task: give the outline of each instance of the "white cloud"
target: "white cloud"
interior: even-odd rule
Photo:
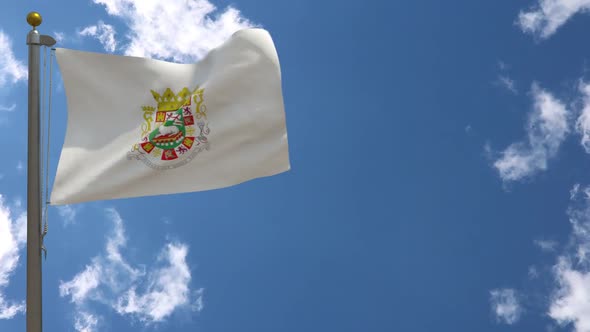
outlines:
[[[516,82],[512,79],[509,77],[505,75],[499,75],[497,81],[499,85],[514,94],[518,94],[518,91],[516,87]]]
[[[24,302],[18,303],[13,303],[9,304],[4,298],[4,297],[1,293],[0,296],[0,319],[10,319],[22,312],[23,314],[25,311],[25,304]]]
[[[20,173],[24,170],[24,166],[23,162],[19,160],[17,163],[16,168],[19,173]]]
[[[520,11],[518,18],[517,23],[525,33],[529,33],[541,38],[547,38],[554,34],[556,30],[568,21],[571,17],[577,13],[586,12],[590,9],[590,0],[538,0],[537,4],[528,11]]]
[[[122,257],[121,251],[125,246],[127,241],[124,230],[123,222],[119,214],[113,209],[107,209],[107,214],[109,218],[113,223],[113,229],[107,240],[105,254],[94,257],[91,264],[86,267],[69,281],[60,283],[60,295],[63,297],[70,296],[71,302],[81,305],[88,300],[96,300],[102,298],[100,286],[105,286],[111,293],[119,291],[129,283],[132,283],[145,273],[140,269],[132,268],[128,262]]]
[[[203,310],[204,306],[204,301],[203,297],[204,289],[202,288],[195,291],[193,297],[195,299],[191,306],[192,311],[197,312],[199,312]]]
[[[551,240],[543,240],[539,239],[534,241],[534,244],[538,247],[543,251],[547,252],[551,252],[555,250],[558,245],[559,244],[555,241]]]
[[[89,36],[98,39],[103,46],[106,51],[110,52],[114,52],[116,48],[117,44],[115,37],[116,31],[112,25],[106,24],[102,21],[100,21],[95,25],[89,26],[85,28],[78,33],[81,36]]]
[[[71,224],[75,222],[75,220],[77,213],[78,209],[69,205],[59,205],[61,206],[57,206],[57,210],[60,216],[63,220],[64,224]]]
[[[555,273],[558,284],[558,288],[552,300],[549,310],[549,316],[561,324],[573,323],[576,332],[590,332],[590,273],[580,271],[573,269],[571,264],[563,257],[555,267]]]
[[[104,254],[93,257],[92,262],[70,280],[60,283],[60,296],[65,297],[70,297],[70,301],[75,304],[78,311],[85,314],[76,316],[75,328],[79,331],[94,331],[97,323],[96,318],[89,309],[92,304],[102,304],[114,309],[118,314],[135,318],[147,325],[153,323],[162,322],[177,310],[185,308],[195,310],[195,306],[202,309],[202,289],[195,292],[190,290],[191,273],[186,261],[188,247],[181,243],[168,243],[162,250],[155,265],[147,272],[142,268],[133,267],[122,254],[127,242],[122,217],[113,209],[107,209],[107,215],[113,223],[113,229],[107,240]]]
[[[82,311],[78,313],[77,312],[74,327],[78,332],[92,332],[97,331],[98,319],[95,315]]]
[[[0,52],[2,55],[0,58],[0,88],[8,83],[14,83],[25,80],[28,76],[27,67],[20,61],[16,59],[12,49],[12,40],[0,29]]]
[[[581,140],[581,144],[587,153],[590,153],[590,84],[582,83],[580,86],[580,91],[583,96],[583,107],[581,113],[576,122],[576,129],[578,133],[582,136]]]
[[[190,62],[201,58],[210,50],[220,45],[236,31],[253,26],[253,24],[241,15],[239,11],[232,7],[227,7],[221,12],[210,2],[206,0],[172,0],[168,1],[148,0],[92,0],[96,4],[103,5],[109,15],[122,19],[129,29],[126,35],[127,39],[122,47],[126,55],[173,60],[179,62]]]
[[[553,95],[533,84],[532,88],[532,92],[534,100],[534,110],[529,116],[527,129],[528,139],[526,142],[520,142],[512,144],[502,152],[501,158],[494,162],[494,166],[497,170],[501,178],[505,181],[517,181],[533,175],[539,171],[546,170],[547,166],[548,160],[555,157],[561,144],[569,131],[568,118],[568,111],[563,103],[555,98]]]
[[[519,319],[522,311],[518,298],[514,289],[496,289],[491,291],[490,292],[490,301],[492,309],[498,320],[504,323],[508,324],[512,324],[516,323]]]
[[[115,289],[122,284],[121,278],[132,282],[146,273],[140,269],[133,268],[122,256],[121,251],[126,245],[127,239],[125,236],[123,221],[117,211],[113,209],[107,209],[107,213],[112,221],[114,222],[114,229],[112,234],[109,238],[106,245],[106,251],[107,253],[106,260],[110,264],[106,264],[108,276],[107,280],[111,288]]]
[[[54,32],[53,35],[54,39],[55,39],[57,44],[60,44],[65,40],[66,36],[64,32]]]
[[[570,199],[574,199],[577,195],[579,192],[580,188],[580,184],[576,182],[570,191]]]
[[[572,226],[571,238],[572,238],[569,250],[570,252],[569,256],[574,257],[578,266],[590,268],[590,199],[587,195],[580,197],[577,202],[581,202],[581,206],[570,207],[568,210],[569,221]],[[583,189],[588,194],[590,186]]]
[[[586,195],[579,197],[572,195],[572,204],[568,210],[569,219],[572,226],[572,230],[570,243],[565,252],[558,257],[557,263],[553,268],[556,284],[556,288],[550,300],[548,315],[562,325],[572,323],[576,332],[590,332],[590,261],[589,257],[590,249],[590,196],[590,186],[583,189]]]
[[[138,294],[135,287],[130,289],[119,298],[115,307],[116,311],[121,314],[129,314],[137,316],[141,321],[148,322],[159,322],[170,315],[177,307],[190,305],[190,295],[189,284],[191,277],[190,271],[186,262],[186,256],[189,249],[184,245],[172,244],[168,244],[160,255],[159,260],[167,265],[155,270],[149,275],[147,289],[142,293]]]
[[[557,257],[556,262],[552,267],[552,275],[554,283],[549,296],[542,296],[534,295],[534,298],[549,300],[546,307],[547,316],[563,327],[571,324],[574,332],[590,332],[590,186],[583,187],[576,183],[570,193],[571,201],[567,212],[572,229],[569,240],[566,244],[562,246],[563,250]],[[522,311],[519,302],[519,297],[512,289],[505,290],[495,290],[491,292],[491,299],[492,307],[500,320],[508,323],[517,321]],[[531,279],[537,278],[541,275],[536,267],[530,266],[528,274]],[[555,250],[552,244],[550,249]]]
[[[96,290],[100,283],[103,273],[101,264],[95,262],[94,264],[86,266],[84,270],[76,275],[73,279],[67,282],[61,282],[59,287],[60,295],[61,297],[70,296],[72,302],[80,305],[85,301],[91,292]]]
[[[24,311],[25,307],[22,301],[18,303],[6,300],[2,290],[8,286],[10,276],[14,273],[19,261],[21,252],[26,242],[26,215],[22,214],[15,219],[11,211],[4,203],[2,196],[0,196],[0,319],[8,319],[13,317],[17,314]]]

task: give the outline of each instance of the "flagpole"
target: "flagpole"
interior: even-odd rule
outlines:
[[[40,50],[41,46],[51,46],[55,44],[55,40],[51,36],[40,35],[36,28],[42,21],[41,15],[36,12],[30,12],[27,16],[27,22],[33,27],[27,36],[27,43],[29,47],[28,70],[28,150],[27,173],[27,267],[26,290],[26,332],[42,332],[42,284],[41,261],[41,201],[40,126]]]

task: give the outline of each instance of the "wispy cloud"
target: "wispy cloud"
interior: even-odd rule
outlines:
[[[60,44],[64,42],[66,38],[66,34],[63,32],[55,32],[54,31],[53,36],[56,41],[56,43]]]
[[[552,267],[550,276],[551,284],[550,289],[542,289],[550,295],[539,296],[534,294],[535,298],[549,298],[545,311],[548,316],[561,326],[572,324],[574,332],[590,332],[590,186],[586,186],[582,190],[580,185],[576,184],[572,190],[575,194],[570,194],[571,200],[567,213],[572,227],[569,240],[560,253],[556,255],[556,262]],[[518,296],[514,297],[516,293],[510,289],[507,291],[492,292],[492,300],[493,308],[501,308],[495,313],[514,312],[513,307],[518,308]],[[531,267],[529,271],[529,278],[538,278],[542,276],[538,269]],[[505,321],[512,321],[512,316],[508,315]],[[584,192],[586,195],[577,195],[578,192]],[[506,304],[502,306],[494,305],[497,303]],[[556,251],[552,244],[551,250]]]
[[[499,75],[497,79],[497,84],[510,92],[514,94],[518,94],[518,91],[516,87],[516,82],[508,76],[506,75]]]
[[[60,296],[69,297],[71,302],[75,304],[78,312],[74,326],[79,331],[94,331],[100,323],[96,316],[91,309],[92,304],[98,304],[107,305],[120,315],[132,317],[147,325],[164,321],[177,310],[185,308],[189,310],[198,311],[202,310],[202,289],[191,291],[190,287],[191,273],[186,260],[188,248],[184,243],[169,243],[161,250],[157,263],[147,270],[141,267],[135,267],[125,259],[122,253],[127,244],[127,240],[122,219],[115,209],[109,209],[107,213],[109,218],[113,223],[113,229],[106,243],[104,253],[93,258],[90,263],[70,280],[60,283]],[[201,306],[194,306],[201,302]]]
[[[581,184],[577,183],[576,184],[575,183],[570,191],[570,199],[574,199],[578,194],[580,190],[580,185]]]
[[[179,62],[189,62],[200,58],[210,50],[221,44],[237,30],[254,26],[251,22],[242,16],[238,10],[232,7],[228,7],[220,11],[210,2],[206,0],[172,0],[168,1],[124,0],[92,0],[96,4],[103,5],[109,15],[122,19],[129,29],[126,35],[127,39],[123,43],[122,49],[126,55],[173,60]]]
[[[127,240],[124,229],[123,221],[118,213],[113,208],[106,211],[113,224],[113,229],[107,240],[105,247],[105,253],[97,256],[93,258],[91,264],[88,265],[71,280],[66,282],[61,282],[59,287],[61,297],[70,296],[71,301],[79,305],[84,303],[88,300],[95,300],[100,298],[97,289],[104,284],[111,292],[117,290],[128,282],[134,282],[146,272],[133,268],[122,256],[121,251],[126,245]]]
[[[81,36],[89,36],[98,39],[103,46],[106,51],[110,52],[114,52],[116,48],[117,44],[115,37],[116,32],[114,27],[112,25],[106,24],[102,21],[98,21],[97,25],[92,25],[84,28],[77,33]]]
[[[590,153],[590,84],[586,83],[581,83],[579,89],[582,95],[583,105],[581,112],[576,122],[576,130],[581,136],[581,144],[587,153]]]
[[[542,250],[542,251],[549,252],[555,251],[556,247],[557,249],[558,244],[556,241],[550,240],[539,239],[534,241],[534,244]]]
[[[19,313],[24,312],[25,306],[23,301],[19,302],[10,301],[6,299],[3,290],[9,283],[10,276],[14,273],[19,261],[21,252],[26,241],[26,215],[22,214],[14,218],[12,211],[5,205],[2,196],[0,196],[0,319],[10,319]]]
[[[512,324],[516,323],[519,319],[521,315],[522,311],[515,289],[496,289],[491,291],[490,292],[490,301],[492,309],[498,321],[508,324]]]
[[[161,253],[158,260],[163,265],[149,274],[146,289],[142,292],[138,293],[137,289],[133,287],[119,297],[115,308],[118,313],[135,315],[140,320],[146,322],[160,322],[170,315],[178,306],[190,305],[190,291],[188,286],[191,278],[190,272],[186,263],[186,256],[188,252],[188,248],[184,245],[168,244]]]
[[[590,216],[590,198],[585,194],[584,196],[574,196],[568,212],[569,218],[572,228],[570,244],[562,254],[558,256],[557,263],[553,268],[556,284],[556,288],[552,295],[548,315],[561,324],[573,324],[576,332],[590,332]],[[584,192],[590,192],[590,187],[585,187]]]
[[[97,331],[98,323],[98,316],[82,311],[77,313],[74,325],[75,329],[80,332],[92,332]]]
[[[0,87],[4,86],[8,83],[14,83],[25,80],[28,76],[27,68],[21,61],[16,59],[13,52],[11,39],[0,29],[0,52],[2,55],[0,58]]]
[[[546,170],[548,161],[556,156],[559,148],[569,131],[568,118],[568,111],[564,103],[557,99],[550,93],[533,83],[532,92],[534,103],[533,111],[529,116],[527,130],[528,139],[523,142],[514,143],[509,146],[501,153],[501,157],[493,163],[500,176],[505,182],[516,181],[532,176],[539,171]]]
[[[90,265],[86,265],[85,269],[77,274],[73,279],[67,282],[61,282],[59,287],[60,295],[61,297],[70,296],[73,303],[80,305],[84,303],[92,292],[96,290],[100,283],[101,276],[103,272],[102,265],[98,262],[94,262]]]
[[[62,206],[57,206],[57,210],[65,225],[71,224],[75,222],[75,220],[78,210],[79,209],[70,205],[60,205]]]
[[[550,37],[552,35],[573,16],[578,13],[590,11],[590,0],[537,0],[537,3],[527,11],[521,11],[518,16],[517,23],[523,32],[531,34],[542,39]]]

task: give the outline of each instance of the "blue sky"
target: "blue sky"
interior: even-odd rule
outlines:
[[[238,29],[257,25],[271,32],[280,58],[292,170],[286,173],[224,189],[196,193],[94,202],[49,209],[48,257],[43,266],[44,327],[48,331],[465,331],[590,331],[590,110],[589,45],[586,33],[590,27],[590,0],[460,1],[250,1],[171,0],[166,2],[137,0],[28,1],[7,3],[0,14],[0,147],[3,152],[0,174],[0,331],[24,330],[23,302],[25,295],[24,211],[26,194],[26,13],[35,9],[45,17],[39,31],[59,38],[57,46],[94,52],[137,55],[179,62],[196,61]],[[66,112],[63,87],[57,68],[54,74],[50,183],[54,174],[65,132]],[[136,306],[123,306],[121,298],[135,297]],[[191,42],[178,43],[178,35],[186,35]],[[177,17],[195,17],[179,23]]]

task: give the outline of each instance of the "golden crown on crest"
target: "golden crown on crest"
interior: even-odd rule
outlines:
[[[191,92],[188,88],[184,87],[177,95],[168,87],[162,95],[152,89],[151,92],[158,105],[157,107],[158,111],[175,111],[182,107],[190,104],[190,100],[192,95],[198,92],[199,87],[198,86]]]

